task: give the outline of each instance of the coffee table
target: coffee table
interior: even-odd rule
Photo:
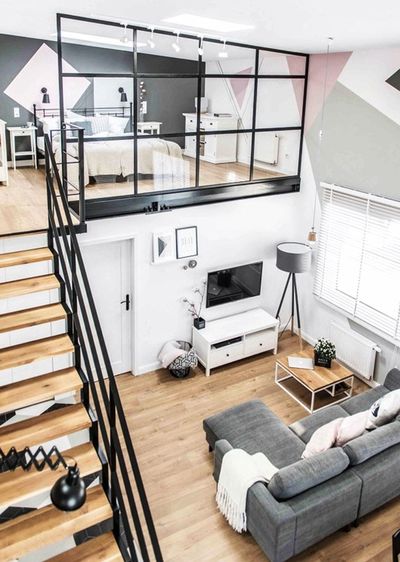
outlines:
[[[337,404],[352,396],[354,377],[353,373],[334,359],[330,368],[316,366],[312,369],[301,369],[289,367],[287,357],[276,359],[275,374],[275,381],[281,388],[310,413],[327,407],[333,404]],[[308,348],[303,351],[292,355],[300,357],[313,357],[314,353],[313,348]]]

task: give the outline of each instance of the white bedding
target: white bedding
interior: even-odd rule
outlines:
[[[133,143],[132,139],[126,140],[107,140],[84,143],[85,179],[85,185],[89,184],[89,176],[114,175],[121,175],[125,177],[134,174]],[[182,176],[183,166],[182,150],[177,143],[161,139],[139,139],[138,144],[138,173],[156,176]],[[73,161],[73,156],[77,157],[78,147],[76,143],[68,143],[68,153],[72,156],[68,159]],[[61,162],[61,149],[59,143],[54,143],[56,161]],[[71,170],[79,166],[69,165],[69,180],[76,184],[75,173]]]

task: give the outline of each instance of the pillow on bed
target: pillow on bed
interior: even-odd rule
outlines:
[[[84,115],[76,113],[70,110],[67,110],[66,112],[66,116],[67,120],[76,122],[77,121],[85,121],[88,119]]]
[[[109,123],[109,116],[107,115],[97,115],[95,116],[90,118],[90,119],[92,126],[92,130],[93,134],[95,134],[109,131],[110,124]]]
[[[92,136],[92,122],[89,120],[82,121],[84,120],[73,121],[71,120],[69,124],[74,125],[84,129],[84,136]],[[71,132],[71,136],[76,137],[78,137],[78,130],[74,128],[73,128]]]
[[[123,134],[127,125],[129,121],[129,116],[128,118],[118,117],[109,116],[109,129],[110,133],[117,135]]]
[[[60,129],[60,123],[59,118],[55,117],[43,117],[39,120],[42,122],[43,126],[43,132],[46,134],[50,134],[50,130]]]

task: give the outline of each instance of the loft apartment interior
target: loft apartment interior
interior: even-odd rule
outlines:
[[[0,561],[263,562],[306,561],[397,562],[400,558],[400,219],[400,75],[399,4],[393,0],[335,3],[204,1],[129,2],[125,0],[4,2],[0,6]]]

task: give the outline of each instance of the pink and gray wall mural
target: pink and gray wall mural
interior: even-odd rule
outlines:
[[[400,47],[329,54],[323,134],[320,158],[318,147],[322,113],[324,84],[326,68],[326,55],[311,55],[307,105],[305,138],[316,182],[325,181],[393,197],[400,197],[398,182],[400,169]]]

